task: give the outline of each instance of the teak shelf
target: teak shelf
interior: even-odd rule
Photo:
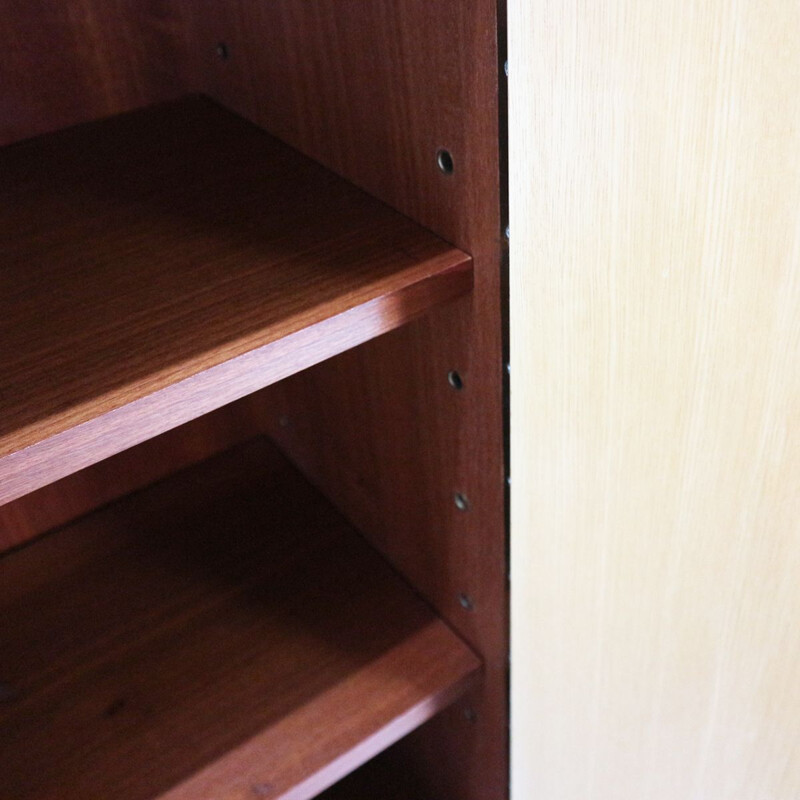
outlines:
[[[189,800],[205,798],[310,798],[414,728],[463,693],[478,676],[480,661],[265,438],[259,438],[93,513],[0,560],[0,674],[4,683],[0,706],[0,794],[16,800],[41,797]]]
[[[504,282],[502,4],[488,0],[435,3],[159,0],[153,3],[63,0],[57,4],[0,2],[0,19],[8,42],[0,98],[0,800],[508,800],[508,571],[506,537]]]
[[[250,124],[204,98],[191,97],[13,144],[0,151],[0,200],[3,234],[0,238],[0,504],[6,502],[390,330],[463,293],[473,286],[470,257]]]

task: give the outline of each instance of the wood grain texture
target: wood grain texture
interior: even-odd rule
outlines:
[[[181,4],[163,0],[3,0],[0,4],[0,37],[4,44],[0,58],[0,145],[175,97],[181,93],[178,66],[180,59]]]
[[[499,212],[497,19],[494,0],[431,3],[427,0],[282,0],[260,3],[203,1],[195,3],[186,83],[238,111],[474,256],[474,292],[410,325],[269,389],[263,403],[268,427],[291,456],[485,658],[486,678],[478,692],[461,706],[443,714],[404,751],[408,771],[415,770],[430,797],[460,800],[501,800],[507,796],[507,622],[503,492],[501,299],[500,266],[502,231]],[[449,177],[436,168],[436,150],[449,148],[456,168]],[[447,383],[447,373],[454,368],[464,376],[464,389],[457,393]],[[471,510],[459,513],[452,500],[458,490],[468,495]],[[227,43],[230,58],[221,61],[214,52],[217,41]],[[472,597],[473,611],[461,607],[461,594]],[[474,725],[464,718],[469,710],[477,714]]]
[[[472,283],[469,257],[202,97],[188,99],[77,128],[8,148],[0,156],[3,175],[0,292],[0,504],[400,325],[429,308],[468,291]]]
[[[310,798],[451,702],[478,676],[480,661],[264,439],[258,439],[91,515],[0,560],[0,676],[4,689],[0,712],[0,794],[18,800],[48,798],[190,799]]]
[[[23,543],[129,493],[258,435],[262,429],[259,415],[252,413],[246,398],[208,414],[102,461],[4,505],[0,506],[0,552]]]
[[[512,351],[512,794],[516,799],[623,800],[689,798],[791,800],[800,794],[800,266],[800,6],[784,2],[714,2],[680,5],[618,1],[601,4],[511,0],[510,11]]]

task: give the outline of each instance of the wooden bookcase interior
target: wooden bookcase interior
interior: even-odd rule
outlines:
[[[0,154],[0,550],[0,796],[16,797],[217,798],[430,797],[500,800],[506,796],[506,601],[502,458],[495,8],[481,1],[433,9],[419,3],[285,2],[269,4],[185,2],[130,4],[70,0],[59,10],[0,2],[9,39],[27,44],[11,51]],[[443,146],[453,155],[452,175],[435,161]]]
[[[66,797],[178,798],[260,796],[310,798],[457,698],[478,676],[480,662],[472,652],[264,439],[256,439],[86,516],[9,555],[3,560],[2,611],[6,621],[0,633],[4,679],[18,697],[7,698],[3,710],[3,795],[22,799],[46,796],[59,786]]]
[[[5,502],[409,321],[416,315],[471,289],[470,257],[203,97],[193,97],[31,139],[0,151],[1,195],[11,236],[5,245],[0,306],[4,346],[0,361],[5,401],[0,429],[0,503]]]

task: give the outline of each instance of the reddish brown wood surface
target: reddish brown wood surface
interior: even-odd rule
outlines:
[[[251,402],[246,398],[201,417],[6,504],[0,507],[0,553],[87,513],[102,505],[165,477],[178,470],[199,462],[234,445],[255,437],[262,429],[260,417],[250,412]]]
[[[468,703],[477,720],[467,724],[464,705],[439,717],[412,737],[416,745],[405,750],[400,778],[414,770],[424,788],[409,795],[415,799],[495,800],[506,796],[506,617],[502,490],[500,300],[497,75],[495,0],[431,3],[427,0],[317,0],[278,0],[268,3],[194,1],[179,5],[189,23],[182,77],[187,88],[209,92],[474,255],[476,287],[471,297],[298,378],[263,402],[263,414],[293,455],[415,582],[446,618],[474,643],[488,661],[486,681]],[[435,166],[435,150],[449,147],[456,163],[453,176],[442,175]],[[461,370],[465,389],[455,393],[445,381],[448,369]],[[471,499],[468,513],[456,513],[451,498],[460,489]],[[465,591],[476,601],[472,612],[461,608],[458,597]],[[226,41],[230,58],[222,60],[214,52],[219,41]]]
[[[471,288],[469,257],[211,102],[195,97],[14,145],[0,153],[2,224],[0,286],[0,504],[393,328]]]
[[[408,765],[418,770],[428,796],[442,800],[501,800],[507,796],[507,610],[503,493],[501,255],[498,77],[504,80],[497,52],[496,0],[433,2],[429,0],[278,0],[269,3],[197,1],[194,5],[191,75],[188,80],[473,255],[475,286],[470,297],[269,390],[264,412],[289,453],[485,657],[488,677],[467,705],[443,715],[418,736],[418,748],[405,752]],[[446,176],[436,166],[436,150],[442,146],[452,152],[454,173]],[[463,389],[455,392],[447,382],[447,372],[456,369],[463,377]],[[457,491],[469,497],[469,511],[457,511],[452,498]],[[215,42],[226,41],[230,58],[221,61],[213,51]],[[462,593],[473,599],[473,610],[461,607]],[[475,723],[465,723],[464,711],[475,711]]]
[[[178,33],[181,26],[181,3],[151,0],[0,0],[0,39],[4,43],[0,60],[0,145],[180,95],[179,78],[176,65],[180,51]]]
[[[311,797],[453,701],[478,674],[479,660],[264,439],[259,439],[111,505],[0,559],[0,764],[0,796],[22,800],[89,798],[196,800]]]

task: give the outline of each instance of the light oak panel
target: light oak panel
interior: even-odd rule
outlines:
[[[686,798],[793,800],[800,792],[800,232],[800,6],[784,2],[645,3],[623,0],[602,4],[512,0],[509,5],[510,70],[512,441],[512,796],[591,800],[670,800]]]

